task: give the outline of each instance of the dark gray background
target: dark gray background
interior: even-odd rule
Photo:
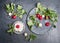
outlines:
[[[60,0],[0,0],[0,43],[60,43],[60,21],[59,23],[60,19]],[[38,36],[36,40],[29,42],[25,40],[23,35],[18,35],[14,34],[10,36],[9,34],[5,32],[8,28],[7,25],[8,24],[13,22],[20,19],[18,18],[15,20],[9,18],[6,13],[4,7],[3,9],[4,5],[4,4],[9,3],[11,2],[22,5],[23,7],[27,12],[27,13],[33,8],[34,8],[36,3],[39,2],[40,2],[45,6],[56,10],[58,15],[58,19],[57,28],[51,30],[47,33],[43,35],[36,35]],[[28,35],[30,33],[29,29],[28,29],[25,21],[26,28],[26,31],[24,32],[28,32]],[[24,20],[23,23],[26,19],[27,16],[24,16],[26,17],[22,20]]]

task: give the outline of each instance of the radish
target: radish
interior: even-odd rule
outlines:
[[[16,15],[12,15],[12,19],[16,19]]]
[[[42,20],[42,15],[38,14],[36,14],[36,17],[40,20]]]
[[[20,26],[18,25],[16,25],[16,28],[20,28]]]
[[[50,26],[50,22],[46,22],[45,25],[46,26]]]

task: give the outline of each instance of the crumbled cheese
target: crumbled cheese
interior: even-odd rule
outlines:
[[[9,16],[13,15],[11,14],[13,13],[9,13]]]
[[[27,36],[29,34],[25,33],[24,32],[24,36]]]
[[[46,15],[42,15],[43,19],[45,16]]]
[[[39,23],[39,27],[42,27],[42,23]]]

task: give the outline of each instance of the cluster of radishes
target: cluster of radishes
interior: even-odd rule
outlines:
[[[50,16],[40,15],[42,14],[36,14],[36,16],[39,20],[46,19],[44,20],[49,19],[50,19]],[[45,25],[46,26],[50,26],[50,22],[46,22]]]

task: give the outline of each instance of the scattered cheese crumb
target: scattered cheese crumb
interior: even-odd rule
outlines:
[[[29,34],[25,33],[24,32],[24,36],[27,36]]]
[[[39,23],[39,27],[42,27],[42,23]]]
[[[13,15],[11,14],[13,13],[9,13],[9,16]]]
[[[42,15],[43,18],[46,16]]]

